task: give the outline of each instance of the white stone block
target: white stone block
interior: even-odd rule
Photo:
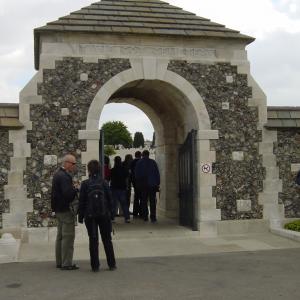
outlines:
[[[213,140],[219,139],[219,134],[218,130],[199,130],[198,133],[198,139],[200,140],[215,139]]]
[[[30,106],[29,104],[21,103],[19,105],[19,119],[21,123],[30,121]]]
[[[208,173],[204,174],[206,173],[200,173],[199,175],[200,185],[200,189],[204,186],[206,187],[211,186],[215,186],[216,184],[216,175],[214,174]]]
[[[232,152],[232,159],[236,161],[243,161],[244,159],[244,152],[240,151],[236,151]]]
[[[222,109],[225,110],[229,110],[230,109],[230,105],[229,102],[222,102]]]
[[[263,182],[264,192],[282,192],[282,180],[276,179],[278,180],[266,180]]]
[[[164,78],[167,71],[168,66],[169,62],[169,60],[163,59],[157,59],[157,64],[156,73],[157,71],[156,78],[162,80],[164,79],[162,78]]]
[[[250,74],[250,63],[248,62],[245,62],[237,64],[237,69],[239,74]]]
[[[15,228],[26,227],[27,225],[27,214],[26,212],[18,211],[17,212],[11,213],[4,213],[3,216],[3,228]]]
[[[259,193],[258,197],[258,201],[260,205],[269,204],[278,204],[278,192],[276,192],[270,191],[272,192],[267,192]]]
[[[221,210],[219,209],[205,209],[200,211],[200,221],[206,221],[221,220]]]
[[[81,140],[99,140],[100,138],[100,131],[98,130],[79,130],[78,134],[78,138]]]
[[[144,74],[144,78],[148,80],[152,80],[156,79],[157,70],[156,69],[157,65],[156,58],[143,58],[143,64]]]
[[[234,81],[234,79],[232,75],[227,75],[226,78],[226,82],[229,83],[233,83]]]
[[[25,144],[21,141],[19,142],[15,142],[14,145],[14,157],[31,157],[31,145],[27,143]]]
[[[259,144],[259,153],[262,154],[273,154],[273,150],[274,146],[273,142],[263,142]]]
[[[210,197],[212,198],[201,198],[200,203],[200,211],[202,210],[211,209],[209,210],[216,209],[216,198],[214,197]]]
[[[265,130],[263,130],[263,142],[277,142],[277,131]]]
[[[271,179],[271,180],[275,179],[279,179],[279,168],[277,167],[267,167],[266,170],[266,179]]]
[[[8,175],[8,184],[11,185],[23,185],[23,172],[15,171],[10,171]]]
[[[247,212],[251,211],[251,200],[237,200],[237,211],[240,212]]]
[[[132,67],[134,73],[137,78],[143,79],[144,77],[144,75],[143,62],[141,58],[137,58],[135,59],[130,59],[130,63]]]
[[[47,166],[56,166],[58,161],[58,160],[56,155],[44,155],[44,165]]]
[[[86,73],[81,73],[80,76],[80,80],[83,81],[87,81],[88,79],[88,74]]]
[[[277,163],[276,158],[277,157],[272,154],[263,154],[263,165],[266,167],[276,167]]]
[[[25,213],[27,212],[31,212],[33,208],[33,200],[31,199],[10,199],[9,201],[10,209],[10,213],[14,214],[15,213],[21,212]]]
[[[214,151],[200,151],[199,155],[201,163],[202,162],[211,163],[216,161],[216,152]]]
[[[42,96],[32,95],[33,96],[28,96],[24,97],[22,103],[25,104],[41,104],[43,103]]]
[[[99,158],[99,154],[98,152],[94,152],[91,151],[87,152],[82,152],[82,157],[81,155],[82,161],[83,164],[87,164],[90,160],[98,160]]]
[[[11,157],[10,159],[11,171],[22,171],[26,169],[26,158],[20,157]]]
[[[284,219],[284,207],[283,205],[275,204],[264,204],[263,218],[266,219],[270,220],[274,219],[277,220]]]
[[[294,163],[296,164],[291,164],[291,172],[295,172],[295,173],[299,171],[300,169],[300,163]]]
[[[26,199],[27,195],[27,189],[25,185],[20,186],[18,185],[5,185],[4,187],[4,191],[5,199]]]
[[[69,116],[70,115],[69,108],[62,108],[61,111],[61,115],[64,116]]]

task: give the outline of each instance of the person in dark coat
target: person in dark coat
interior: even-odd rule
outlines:
[[[137,162],[135,170],[135,177],[136,183],[141,192],[141,205],[142,217],[144,221],[148,221],[148,213],[149,215],[148,206],[148,199],[150,203],[150,216],[151,222],[155,223],[157,221],[156,214],[156,193],[159,189],[160,181],[160,176],[157,164],[154,160],[149,158],[149,151],[145,149],[142,153],[142,159]]]
[[[136,217],[140,215],[141,217],[140,204],[141,198],[139,189],[138,188],[136,184],[135,173],[135,168],[137,163],[141,158],[141,153],[140,151],[136,151],[135,154],[135,158],[132,162],[130,167],[131,171],[131,180],[134,190],[134,195],[133,212],[133,216]]]
[[[115,217],[117,209],[117,203],[119,202],[123,212],[125,220],[125,223],[130,223],[130,217],[128,207],[126,201],[127,180],[129,175],[129,174],[127,170],[122,164],[121,157],[117,155],[114,159],[114,166],[111,170],[111,185],[110,185],[112,193],[114,203],[112,219],[113,221]]]
[[[127,154],[125,157],[124,162],[123,160],[123,165],[126,169],[128,173],[127,181],[126,186],[127,184],[126,191],[126,203],[128,207],[128,211],[130,207],[131,194],[132,180],[131,169],[130,167],[133,160],[133,158],[131,154]],[[130,211],[129,212],[130,214]]]
[[[75,236],[75,220],[76,216],[70,211],[69,205],[74,200],[77,195],[78,189],[73,183],[72,175],[71,174],[75,172],[76,166],[76,158],[72,155],[68,154],[63,159],[62,167],[54,174],[52,183],[51,204],[51,209],[55,214],[57,221],[56,253],[56,264],[57,268],[61,268],[63,270],[75,270],[79,268],[73,263],[74,242]]]
[[[90,264],[93,272],[98,272],[100,267],[99,254],[99,239],[98,228],[99,228],[101,237],[105,252],[108,266],[110,270],[116,270],[116,264],[114,252],[111,235],[112,227],[111,221],[112,205],[112,197],[107,182],[101,178],[101,170],[99,162],[96,160],[91,160],[87,166],[89,175],[89,179],[82,182],[80,190],[78,219],[79,223],[83,223],[84,220],[89,237]],[[87,212],[89,185],[94,183],[102,185],[104,191],[105,203],[105,214],[94,217],[89,216]]]

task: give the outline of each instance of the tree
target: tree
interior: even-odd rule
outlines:
[[[120,121],[109,121],[111,122],[107,122],[102,125],[101,130],[103,130],[104,136],[104,141],[105,145],[110,145],[114,146],[115,149],[117,145],[122,145],[126,148],[130,148],[132,145],[132,138],[130,133],[128,130],[126,125]]]
[[[109,145],[105,145],[104,148],[104,155],[110,156],[116,154],[116,152],[114,148],[112,147],[114,146]]]
[[[134,148],[144,147],[144,143],[145,143],[144,139],[143,134],[142,132],[136,132],[134,136],[133,145]]]

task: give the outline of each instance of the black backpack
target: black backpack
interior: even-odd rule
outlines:
[[[300,186],[300,172],[299,170],[296,176],[295,183]]]
[[[87,201],[86,211],[85,216],[88,218],[95,218],[107,215],[108,211],[108,206],[104,188],[104,182],[102,179],[96,178],[97,179],[93,178],[94,179],[89,179],[87,193],[88,194]]]

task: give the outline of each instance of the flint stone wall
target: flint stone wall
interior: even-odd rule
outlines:
[[[10,159],[13,155],[12,143],[11,145],[9,142],[9,135],[8,130],[0,130],[0,184],[0,227],[1,229],[3,225],[2,222],[2,213],[8,213],[9,211],[9,202],[6,198],[5,200],[4,191],[4,185],[6,185],[8,181],[8,174],[10,167]]]
[[[285,210],[285,218],[300,218],[300,189],[296,187],[295,181],[295,177],[296,173],[291,171],[291,164],[300,164],[300,128],[294,128],[296,129],[278,130],[277,135],[277,142],[274,143],[274,153],[277,159],[277,164],[279,168],[279,177],[282,181],[283,186],[282,191],[279,195],[279,203],[284,204]]]
[[[30,117],[33,126],[31,131],[27,131],[28,143],[31,143],[31,149],[32,153],[31,157],[27,159],[27,165],[25,181],[27,185],[28,194],[28,198],[33,199],[33,212],[28,213],[28,227],[40,227],[55,226],[55,221],[50,215],[50,200],[52,177],[58,166],[52,162],[57,156],[58,164],[65,153],[73,153],[77,158],[77,166],[78,172],[76,176],[78,178],[86,174],[85,166],[81,162],[81,152],[86,151],[86,142],[78,139],[78,130],[85,130],[87,114],[91,103],[99,89],[110,79],[117,74],[125,70],[130,68],[129,60],[123,59],[113,59],[101,60],[97,63],[84,63],[82,59],[78,58],[66,58],[61,61],[57,61],[55,69],[48,69],[43,71],[43,82],[38,85],[38,95],[42,95],[43,105],[30,105]]]
[[[213,167],[213,171],[216,175],[217,186],[214,190],[214,196],[217,200],[217,208],[221,209],[221,216],[222,220],[246,219],[261,219],[263,216],[262,206],[258,204],[258,195],[263,189],[263,181],[265,177],[265,170],[262,164],[262,157],[259,153],[259,143],[262,139],[262,134],[260,130],[257,130],[258,118],[258,112],[257,107],[248,107],[248,101],[252,96],[252,90],[247,83],[247,75],[242,75],[237,73],[237,67],[231,65],[227,63],[220,63],[212,65],[204,65],[197,63],[188,63],[184,61],[172,61],[169,65],[168,69],[180,75],[191,83],[197,90],[203,99],[205,103],[211,122],[211,126],[213,130],[219,130],[219,140],[211,141],[211,150],[216,152],[216,162]],[[250,203],[251,200],[251,205],[236,205],[242,202]],[[238,207],[244,207],[245,211]]]

